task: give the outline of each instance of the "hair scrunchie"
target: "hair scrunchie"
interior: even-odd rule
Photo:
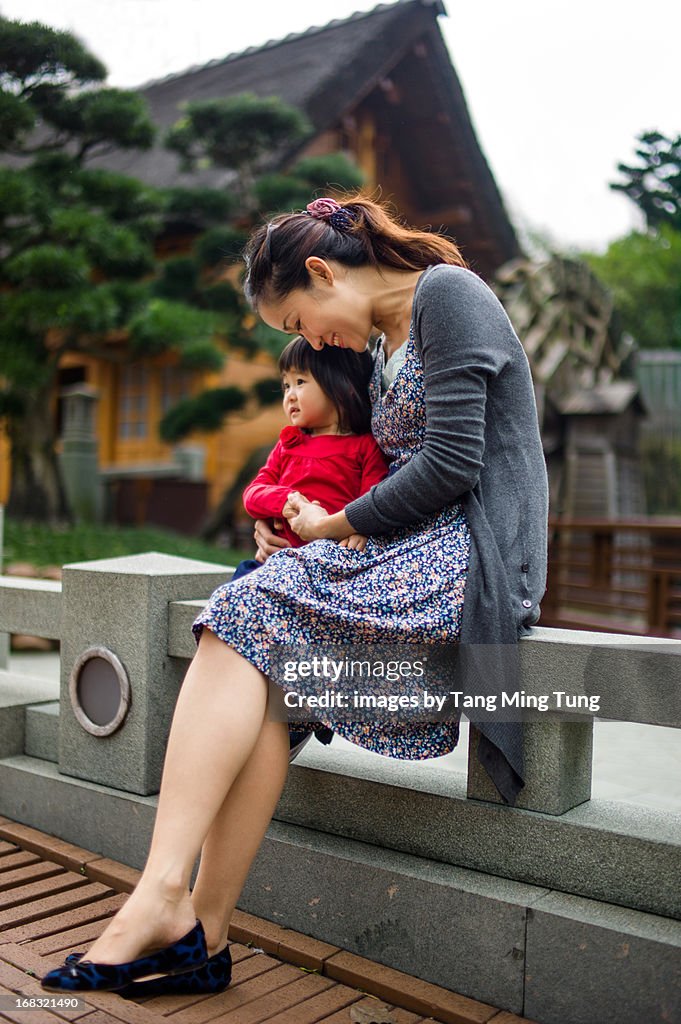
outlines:
[[[308,204],[305,212],[312,217],[326,222],[336,229],[341,231],[349,229],[355,220],[355,215],[332,198],[324,197],[315,200]]]

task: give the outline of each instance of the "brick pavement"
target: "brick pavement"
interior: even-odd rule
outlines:
[[[258,1024],[275,1024],[533,1024],[523,1018],[457,994],[265,920],[236,911],[230,934],[234,970],[232,986],[218,995],[157,997],[137,1001],[125,1000],[113,993],[78,993],[78,1007],[63,1005],[12,1006],[19,998],[41,1000],[60,997],[42,990],[37,979],[71,953],[91,945],[134,886],[140,873],[115,861],[0,817],[0,1020],[20,1024],[54,1024],[68,1020],[94,1024]]]

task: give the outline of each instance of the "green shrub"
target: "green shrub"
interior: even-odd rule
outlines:
[[[244,558],[252,557],[252,553],[230,549],[151,526],[140,528],[83,525],[60,528],[38,523],[26,523],[7,518],[5,522],[4,566],[14,562],[28,562],[40,568],[77,562],[132,555],[152,551],[227,565],[235,565]]]

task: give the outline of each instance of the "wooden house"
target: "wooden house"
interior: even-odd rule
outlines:
[[[637,382],[621,379],[572,392],[555,398],[555,414],[562,427],[562,445],[559,452],[547,453],[547,462],[552,490],[552,509],[554,515],[564,515],[569,518],[608,519],[645,515],[646,505],[640,462],[639,441],[641,424],[648,412],[640,397]],[[554,402],[549,398],[547,414]]]
[[[633,340],[623,332],[611,296],[584,261],[555,255],[543,261],[514,260],[498,271],[493,284],[524,346],[532,374],[550,486],[550,505],[554,516],[615,518],[646,513],[639,449],[640,428],[647,411],[632,373]]]
[[[276,95],[305,112],[315,131],[302,145],[278,155],[272,169],[285,168],[301,157],[345,150],[360,166],[369,186],[380,186],[410,223],[444,229],[457,240],[471,266],[485,278],[518,253],[518,243],[493,177],[476,138],[462,90],[439,28],[438,18],[447,12],[440,0],[402,0],[246,50],[143,86],[140,90],[161,130],[158,137],[181,117],[183,103],[251,92],[263,96]],[[209,386],[235,382],[245,387],[273,372],[265,355],[250,361],[232,356],[220,375],[199,375],[180,372],[169,356],[126,365],[70,355],[62,361],[60,388],[83,382],[99,390],[97,421],[100,464],[106,475],[118,483],[118,518],[140,522],[149,516],[150,501],[161,480],[178,476],[171,448],[159,440],[157,426],[162,413],[175,401]],[[193,476],[206,482],[205,504],[212,508],[252,450],[274,440],[284,420],[279,409],[271,409],[249,419],[232,418],[219,433],[192,438]],[[224,183],[224,170],[203,170],[194,175],[181,174],[176,156],[159,144],[151,151],[118,153],[105,158],[107,166],[159,186]],[[199,512],[195,503],[192,522],[182,521],[181,502],[156,502],[161,514],[169,517],[169,524],[192,529]],[[0,501],[6,496],[7,478],[0,480]]]

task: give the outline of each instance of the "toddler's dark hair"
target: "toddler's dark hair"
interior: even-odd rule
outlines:
[[[368,385],[373,369],[373,360],[368,351],[358,353],[351,350],[325,346],[321,351],[315,350],[302,336],[293,339],[285,348],[279,358],[278,366],[280,374],[296,369],[311,374],[337,410],[340,430],[345,433],[361,434],[371,432],[371,406],[368,390]]]

